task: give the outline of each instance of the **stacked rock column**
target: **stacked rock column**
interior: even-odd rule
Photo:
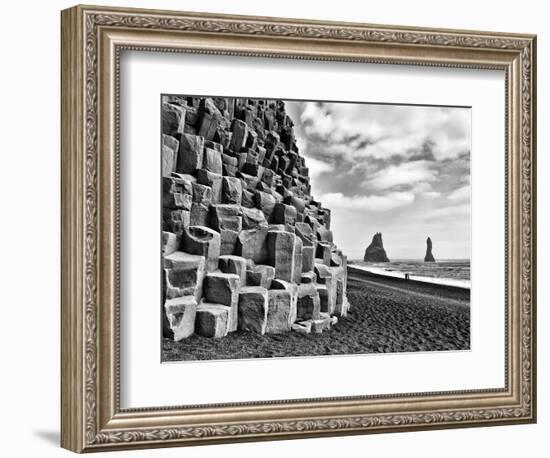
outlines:
[[[162,101],[162,240],[163,312],[165,336],[178,340],[197,334],[210,337],[222,337],[237,330],[256,333],[321,332],[336,324],[339,316],[345,316],[350,306],[346,298],[346,257],[335,246],[330,228],[330,211],[312,198],[308,168],[296,145],[292,121],[286,113],[284,102],[276,100],[165,96]]]

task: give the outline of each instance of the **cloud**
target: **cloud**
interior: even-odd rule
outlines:
[[[327,135],[334,131],[335,127],[333,118],[330,113],[323,109],[323,104],[314,102],[307,102],[301,116],[301,120],[305,122],[305,129],[308,134],[316,134],[322,136]]]
[[[441,196],[441,193],[436,191],[428,191],[423,193],[423,196],[428,199],[433,199],[437,198]]]
[[[328,163],[311,157],[307,157],[305,163],[306,167],[308,167],[309,171],[309,175],[311,179],[315,179],[324,173],[333,171],[333,166]]]
[[[390,210],[410,204],[415,200],[414,194],[410,192],[393,192],[383,195],[357,196],[347,196],[341,193],[338,192],[334,193],[328,193],[319,197],[325,207],[333,209],[347,210],[380,212]]]
[[[466,108],[459,108],[424,106],[400,106],[390,105],[304,102],[300,118],[304,125],[304,131],[307,136],[320,139],[329,147],[336,146],[336,154],[342,154],[352,161],[370,157],[387,159],[393,156],[402,156],[408,158],[434,158],[438,160],[457,157],[470,149],[470,110]]]
[[[456,189],[450,193],[449,193],[447,197],[449,200],[456,201],[466,201],[470,199],[471,189],[470,190],[470,185],[466,185]]]
[[[367,181],[364,185],[377,190],[383,190],[398,186],[419,184],[426,183],[435,179],[437,175],[436,171],[430,168],[430,162],[422,160],[420,161],[407,162],[394,166],[390,166],[374,174],[371,179]]]
[[[432,185],[430,182],[426,181],[421,181],[411,186],[411,191],[418,194],[422,194],[433,190]]]
[[[421,219],[425,221],[434,221],[443,222],[448,225],[453,225],[459,222],[463,222],[468,219],[469,221],[471,209],[469,203],[465,203],[463,204],[433,208],[421,215]]]

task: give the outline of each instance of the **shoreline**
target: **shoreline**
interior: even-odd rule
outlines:
[[[348,265],[348,279],[352,278],[361,281],[375,289],[382,288],[386,288],[394,290],[401,298],[404,303],[407,303],[408,299],[417,295],[440,301],[442,305],[447,305],[451,303],[455,303],[460,306],[469,307],[470,303],[470,289],[437,283],[418,281],[412,279],[406,280],[402,277],[381,275],[360,269],[356,269]]]
[[[367,272],[373,276],[385,278],[390,278],[403,281],[408,283],[413,282],[457,288],[471,290],[471,281],[469,280],[435,277],[431,277],[412,274],[407,281],[404,277],[405,273],[403,272],[386,270],[386,269],[382,267],[355,265],[357,264],[348,264],[348,272],[351,268],[355,271]]]

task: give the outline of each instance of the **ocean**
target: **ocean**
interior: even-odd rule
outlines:
[[[405,273],[409,273],[410,279],[416,279],[422,281],[430,281],[437,283],[469,287],[470,285],[470,260],[462,259],[455,259],[439,260],[435,263],[423,262],[423,260],[417,260],[403,259],[401,260],[396,260],[386,263],[376,263],[353,260],[349,261],[350,265],[376,273],[399,277],[404,277]]]

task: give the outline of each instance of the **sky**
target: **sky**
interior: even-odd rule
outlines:
[[[334,241],[350,259],[361,259],[375,232],[382,232],[385,250],[390,259],[422,259],[426,250],[426,238],[430,236],[433,243],[433,252],[436,259],[470,258],[470,178],[471,108],[297,101],[286,101],[287,112],[294,121],[297,144],[309,170],[313,196],[331,210]]]

